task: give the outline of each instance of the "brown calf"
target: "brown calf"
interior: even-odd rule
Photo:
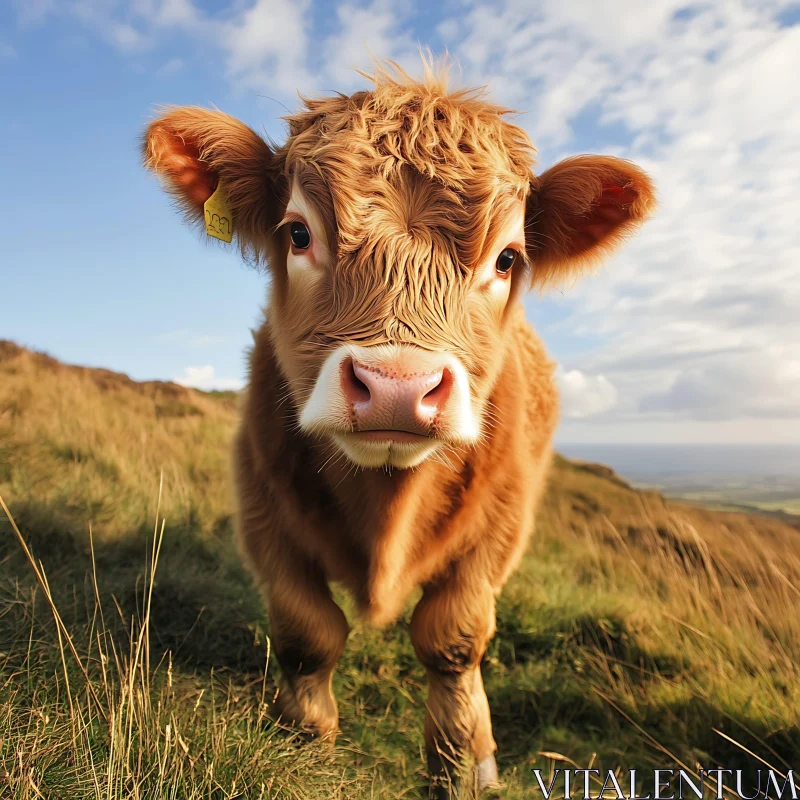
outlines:
[[[268,603],[274,646],[283,671],[282,714],[321,734],[337,730],[339,713],[331,690],[332,674],[349,634],[345,616],[333,600],[328,584],[338,581],[351,591],[364,615],[378,626],[396,619],[415,586],[424,590],[411,621],[412,643],[429,679],[425,737],[435,797],[451,797],[450,770],[468,755],[477,761],[481,788],[496,784],[495,745],[479,664],[495,629],[495,598],[516,566],[534,526],[534,514],[545,483],[558,404],[551,364],[538,338],[525,321],[519,295],[531,284],[543,286],[598,261],[636,227],[654,207],[652,183],[634,164],[612,157],[582,156],[561,162],[538,177],[532,173],[535,152],[526,134],[476,92],[447,93],[442,80],[430,71],[419,84],[402,73],[378,73],[371,91],[305,102],[305,110],[290,117],[287,143],[273,148],[244,124],[219,112],[195,108],[168,109],[146,132],[145,164],[162,177],[190,219],[202,221],[204,203],[221,183],[226,192],[237,240],[245,257],[268,264],[272,281],[265,322],[255,338],[242,422],[234,447],[239,537]]]

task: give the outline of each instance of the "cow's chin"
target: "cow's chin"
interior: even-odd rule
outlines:
[[[442,441],[431,437],[407,435],[392,436],[392,432],[350,433],[335,433],[332,437],[336,444],[351,462],[362,468],[388,468],[407,469],[420,465],[443,445]]]

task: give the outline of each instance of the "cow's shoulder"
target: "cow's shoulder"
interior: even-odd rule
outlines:
[[[294,546],[308,555],[318,555],[318,541],[328,539],[338,523],[339,507],[333,492],[320,473],[320,453],[314,442],[298,432],[297,413],[288,395],[288,384],[278,365],[267,327],[265,325],[256,335],[250,358],[249,382],[243,398],[240,424],[233,446],[233,470],[240,521],[240,536],[257,538],[259,547],[287,545],[287,534],[291,533]]]

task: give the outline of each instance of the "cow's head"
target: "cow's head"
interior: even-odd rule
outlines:
[[[645,218],[654,205],[652,183],[634,164],[613,157],[581,156],[563,161],[537,177],[532,172],[535,151],[524,131],[505,120],[506,112],[471,92],[448,94],[435,78],[421,84],[380,73],[372,91],[305,102],[306,110],[289,117],[289,138],[275,149],[242,123],[220,112],[195,108],[168,109],[146,132],[145,164],[161,176],[191,219],[203,220],[203,206],[221,181],[228,196],[235,233],[246,257],[268,262],[273,281],[268,316],[276,352],[303,431],[333,440],[352,461],[364,467],[411,467],[443,447],[470,445],[479,440],[491,416],[490,395],[509,347],[519,293],[532,284],[544,285],[594,262],[611,250]]]

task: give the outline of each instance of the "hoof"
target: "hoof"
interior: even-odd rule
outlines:
[[[481,797],[490,797],[493,795],[499,797],[498,793],[501,788],[495,757],[492,754],[478,763],[477,768],[478,790]]]
[[[448,764],[438,755],[428,757],[428,772],[430,777],[429,790],[429,800],[457,800],[459,793],[459,780],[458,767],[453,763]]]
[[[298,741],[318,739],[334,744],[338,733],[338,720],[335,715],[328,718],[310,719],[301,706],[293,689],[288,683],[284,681],[276,699],[274,710],[274,718],[277,723],[287,729],[293,729]]]
[[[468,782],[473,792],[477,789],[478,796],[483,800],[491,798],[500,798],[503,787],[500,781],[495,756],[491,755],[475,765]],[[443,767],[437,759],[429,762],[430,780],[429,800],[458,800],[461,782],[457,771],[450,775]]]
[[[446,777],[435,777],[431,779],[429,791],[429,800],[457,800],[458,796],[458,784],[456,780]]]

